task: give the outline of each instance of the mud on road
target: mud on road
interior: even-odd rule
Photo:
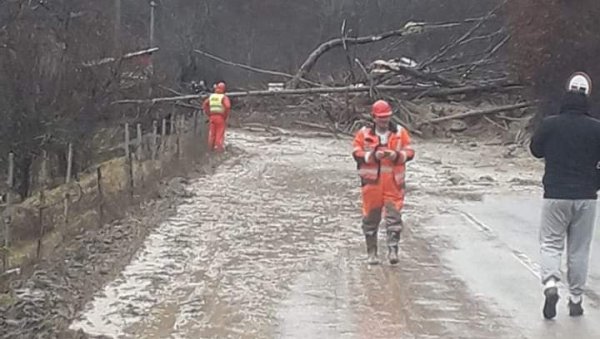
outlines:
[[[128,263],[149,234],[159,222],[175,212],[174,206],[187,195],[185,188],[187,178],[177,177],[157,183],[158,198],[144,202],[139,207],[130,209],[124,218],[99,227],[91,226],[83,233],[62,243],[60,248],[55,249],[53,255],[37,263],[32,267],[26,267],[25,278],[10,281],[0,300],[0,338],[88,338],[86,334],[68,330],[69,325],[87,302],[107,283],[114,279]],[[211,163],[216,163],[221,159],[214,159]]]
[[[360,202],[358,180],[350,154],[350,139],[306,138],[291,135],[279,136],[236,130],[229,133],[228,140],[236,151],[212,173],[190,180],[185,189],[188,194],[148,237],[129,265],[92,300],[70,328],[80,334],[123,338],[260,338],[283,337],[359,338],[498,337],[510,332],[510,322],[471,294],[460,278],[439,259],[440,250],[450,245],[418,230],[422,223],[445,209],[449,201],[481,199],[484,194],[509,190],[537,190],[539,164],[532,162],[523,150],[463,142],[416,142],[417,160],[409,165],[407,202],[399,265],[367,267],[360,225]],[[83,286],[68,286],[75,290]]]

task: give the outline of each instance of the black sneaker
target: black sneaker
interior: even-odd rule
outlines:
[[[552,287],[544,290],[545,302],[543,310],[543,314],[546,319],[553,319],[556,315],[556,305],[559,299],[558,291],[558,287]]]
[[[569,315],[573,317],[580,316],[582,316],[584,312],[582,305],[582,300],[579,301],[579,303],[575,303],[570,300],[569,301],[568,305],[569,309]]]

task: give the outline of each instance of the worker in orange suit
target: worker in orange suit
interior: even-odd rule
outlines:
[[[209,149],[219,152],[224,152],[224,139],[227,122],[231,108],[231,102],[227,95],[225,95],[226,87],[225,83],[219,82],[215,87],[215,91],[203,102],[203,109],[209,118],[209,130],[208,141]]]
[[[362,227],[366,240],[368,259],[368,264],[373,265],[380,263],[377,256],[377,238],[378,228],[384,213],[387,237],[388,257],[390,264],[398,264],[398,245],[403,225],[402,218],[405,190],[405,164],[414,158],[415,153],[411,146],[411,141],[409,133],[405,127],[391,123],[392,109],[388,102],[380,100],[372,104],[372,116],[375,123],[371,126],[362,128],[355,136],[353,143],[353,157],[357,163],[362,189],[362,217]]]

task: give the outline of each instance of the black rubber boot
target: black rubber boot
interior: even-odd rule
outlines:
[[[368,257],[367,261],[369,265],[375,265],[379,264],[379,261],[377,255],[377,233],[376,233],[372,235],[367,234],[366,236],[365,234],[367,250]]]
[[[394,265],[398,263],[399,262],[398,253],[398,245],[400,237],[400,232],[389,232],[388,230],[387,234],[388,250],[388,257],[390,264]]]

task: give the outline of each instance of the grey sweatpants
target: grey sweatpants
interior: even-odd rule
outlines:
[[[567,240],[567,279],[571,295],[578,296],[582,294],[587,279],[591,245],[593,237],[596,211],[596,200],[563,200],[545,199],[543,204],[540,233],[542,282],[544,284],[552,277],[558,282],[561,278],[561,258],[564,248],[565,236]]]

